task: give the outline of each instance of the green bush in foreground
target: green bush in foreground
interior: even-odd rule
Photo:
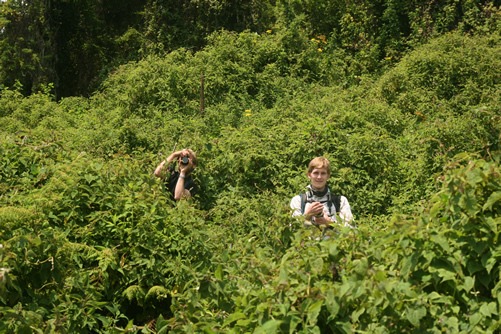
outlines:
[[[501,172],[498,161],[471,160],[467,157],[447,174],[441,191],[434,196],[419,218],[394,217],[388,225],[377,229],[361,225],[358,230],[340,230],[328,240],[320,241],[315,239],[320,235],[303,228],[291,227],[289,232],[296,231],[290,248],[285,246],[279,253],[265,247],[256,247],[258,241],[245,238],[222,255],[215,255],[213,273],[199,276],[198,284],[189,286],[174,296],[173,307],[175,322],[164,323],[165,327],[174,332],[331,333],[439,333],[443,332],[494,333],[500,329],[501,323],[499,318],[501,250],[498,241],[501,205]],[[283,228],[284,220],[277,213],[266,229],[287,232]]]
[[[292,57],[271,47],[280,41],[275,35],[220,33],[211,47],[199,53],[181,51],[122,67],[92,99],[69,98],[55,103],[49,95],[37,94],[25,99],[15,91],[1,90],[0,103],[0,245],[0,332],[40,332],[95,333],[164,331],[181,332],[349,332],[499,332],[499,256],[498,243],[499,205],[499,129],[498,72],[492,66],[500,38],[450,36],[412,53],[380,79],[363,77],[358,87],[327,86],[312,75],[329,69],[312,68],[307,79],[299,76],[311,66],[322,66],[324,54],[312,49],[304,35],[294,36],[306,43]],[[332,160],[332,187],[350,199],[359,229],[341,230],[328,240],[318,241],[320,234],[290,217],[288,202],[307,182],[303,172],[309,159],[322,154]],[[200,164],[194,174],[204,191],[192,202],[172,203],[152,171],[172,148],[190,146],[199,154]],[[206,110],[199,110],[199,73],[204,67],[206,76]],[[483,77],[470,71],[469,67],[486,70]],[[341,75],[337,66],[331,75]],[[238,54],[242,46],[248,53]]]

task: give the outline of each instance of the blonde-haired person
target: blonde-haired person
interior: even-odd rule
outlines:
[[[293,211],[292,217],[303,216],[305,221],[305,225],[310,226],[326,227],[330,226],[334,223],[339,223],[344,226],[351,227],[351,223],[353,218],[349,202],[345,196],[337,196],[331,193],[328,185],[328,181],[331,175],[330,162],[324,157],[316,157],[309,162],[307,173],[310,183],[306,188],[304,193],[295,196],[291,199],[290,206]]]
[[[170,193],[172,198],[177,201],[181,199],[186,199],[194,196],[197,192],[198,188],[191,175],[197,164],[197,158],[195,153],[192,149],[185,148],[185,149],[171,153],[168,157],[157,166],[154,172],[154,175],[162,179]],[[175,162],[177,162],[177,171],[175,167]]]

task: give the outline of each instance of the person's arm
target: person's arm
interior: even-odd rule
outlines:
[[[185,189],[185,178],[194,168],[194,166],[191,157],[188,162],[188,164],[179,166],[179,177],[177,181],[174,193],[174,199],[177,201],[181,199],[186,199],[191,197],[191,192],[187,189]]]
[[[181,151],[175,151],[168,156],[167,159],[163,160],[157,167],[154,172],[155,177],[164,178],[164,169],[166,164],[167,166],[173,161],[177,159],[181,153]]]
[[[181,199],[186,199],[191,197],[191,194],[189,190],[185,188],[185,179],[186,175],[185,174],[181,172],[177,181],[174,193],[174,198],[177,202]]]
[[[342,196],[341,195],[341,199],[339,216],[345,226],[351,226],[350,224],[353,219],[353,214],[352,214],[350,205],[346,197]]]
[[[292,212],[292,217],[297,217],[302,215],[301,208],[301,199],[299,195],[297,195],[292,198],[290,203],[290,207],[293,211]]]

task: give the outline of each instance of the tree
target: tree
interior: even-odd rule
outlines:
[[[45,0],[4,0],[0,5],[0,83],[5,86],[21,85],[23,93],[27,95],[41,88],[41,85],[56,81],[55,63],[56,55],[54,40],[53,18],[50,14],[49,1]]]

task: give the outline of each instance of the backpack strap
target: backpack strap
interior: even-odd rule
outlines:
[[[306,195],[305,193],[301,193],[299,194],[301,201],[301,214],[304,214],[306,202]]]
[[[327,202],[329,210],[329,213],[332,214],[331,210],[332,206],[333,205],[334,205],[336,213],[338,214],[340,213],[341,195],[332,195],[330,191],[330,189],[328,193],[328,198]]]
[[[332,203],[334,204],[336,211],[337,214],[341,213],[340,212],[341,196],[342,195],[333,195],[332,198]]]

